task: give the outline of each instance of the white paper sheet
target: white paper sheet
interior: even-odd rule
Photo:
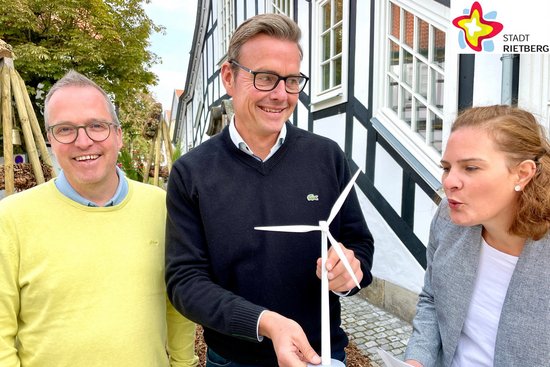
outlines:
[[[399,360],[389,353],[384,350],[380,348],[378,348],[377,352],[383,361],[386,367],[410,367],[410,365],[400,360]]]

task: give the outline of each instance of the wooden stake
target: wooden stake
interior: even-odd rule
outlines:
[[[56,173],[48,150],[40,127],[35,113],[30,99],[28,94],[23,80],[17,71],[15,71],[16,75],[17,75],[22,94],[24,98],[25,107],[27,111],[35,142],[37,143],[41,158],[43,162],[51,167],[52,177],[56,177]]]
[[[3,142],[4,168],[5,192],[6,196],[13,194],[15,190],[14,177],[14,162],[12,136],[13,133],[11,99],[10,80],[8,65],[4,64],[1,70],[1,78],[0,82],[1,90],[1,107],[2,105],[1,117],[3,129]]]
[[[172,165],[172,159],[173,151],[171,142],[169,136],[168,126],[165,120],[162,121],[162,126],[163,138],[165,150],[168,173],[171,171]]]
[[[18,79],[14,69],[10,69],[10,78],[14,97],[24,137],[26,150],[38,185],[45,182],[45,181],[36,146],[33,137],[32,129],[30,125],[29,118],[25,106],[23,95],[20,88]]]

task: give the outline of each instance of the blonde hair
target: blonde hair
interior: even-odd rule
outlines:
[[[543,126],[538,123],[533,114],[520,108],[503,105],[492,105],[494,106],[477,107],[466,110],[460,114],[451,127],[451,133],[463,127],[471,127],[485,129],[493,139],[498,149],[507,154],[509,161],[508,166],[511,168],[525,160],[533,160],[537,167],[535,175],[524,188],[518,198],[518,203],[516,215],[509,229],[510,233],[516,235],[537,240],[545,236],[550,228],[550,142]]]

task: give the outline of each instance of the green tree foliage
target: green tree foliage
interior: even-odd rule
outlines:
[[[163,32],[164,28],[155,24],[146,14],[142,5],[150,0],[0,0],[0,38],[12,46],[15,56],[14,65],[25,82],[34,105],[37,117],[42,121],[43,100],[51,85],[72,68],[92,79],[110,95],[116,107],[124,134],[124,159],[136,167],[140,165],[150,148],[151,142],[142,136],[142,130],[155,101],[150,97],[148,87],[157,83],[156,75],[150,71],[151,66],[161,61],[156,55],[148,50],[150,35],[154,32]]]
[[[16,57],[15,66],[25,82],[31,96],[44,97],[50,86],[70,69],[76,70],[91,78],[113,96],[116,105],[120,106],[135,98],[136,94],[147,93],[148,86],[156,84],[156,77],[150,70],[151,66],[159,61],[158,56],[148,50],[150,35],[154,32],[162,32],[163,28],[154,24],[143,9],[143,0],[0,0],[0,38],[12,46]]]
[[[118,114],[122,129],[124,134],[123,139],[123,147],[119,156],[119,162],[122,168],[130,178],[140,181],[143,179],[143,169],[148,154],[153,147],[155,142],[145,135],[144,130],[150,114],[156,102],[149,94],[139,93],[136,97],[125,102],[121,107]]]

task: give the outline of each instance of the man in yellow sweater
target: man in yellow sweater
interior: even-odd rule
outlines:
[[[124,366],[139,367],[195,366],[198,360],[194,352],[195,325],[175,311],[167,299],[164,282],[165,194],[160,188],[128,180],[116,165],[118,152],[122,145],[122,133],[113,105],[103,90],[81,74],[71,71],[52,87],[46,98],[45,121],[48,138],[55,156],[62,170],[56,179],[0,201],[0,367]]]

